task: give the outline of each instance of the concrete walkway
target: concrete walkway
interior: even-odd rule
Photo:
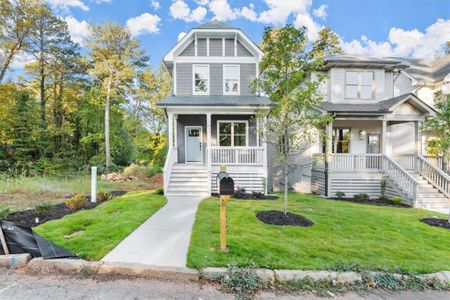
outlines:
[[[189,197],[168,197],[168,203],[132,233],[107,255],[101,260],[107,262],[117,262],[136,263],[160,266],[186,267],[186,263],[188,247],[198,205],[202,199]]]

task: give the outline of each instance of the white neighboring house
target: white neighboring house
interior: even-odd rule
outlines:
[[[424,156],[422,127],[425,117],[435,114],[431,100],[421,100],[426,87],[413,73],[416,67],[411,60],[392,58],[381,59],[351,56],[326,57],[325,71],[327,79],[322,86],[324,100],[319,108],[323,113],[332,114],[335,119],[325,128],[329,138],[324,145],[309,145],[291,157],[298,166],[290,176],[290,188],[297,191],[317,193],[326,197],[335,197],[336,192],[344,192],[348,198],[358,193],[365,193],[372,197],[379,197],[381,192],[381,178],[387,178],[386,196],[398,195],[413,206],[444,211],[450,208],[450,176],[441,170],[438,159]],[[249,87],[251,82],[259,73],[258,65],[263,56],[261,50],[239,29],[217,21],[212,21],[191,30],[163,59],[173,79],[173,94],[157,104],[166,110],[168,118],[169,149],[164,169],[164,187],[166,195],[186,195],[207,196],[217,191],[215,178],[221,164],[225,164],[238,187],[242,187],[249,191],[281,190],[283,186],[282,176],[275,163],[272,145],[259,136],[264,129],[264,123],[256,118],[257,111],[269,111],[270,99],[252,94]],[[426,77],[435,78],[430,86],[433,91],[439,88],[448,89],[448,59],[430,68]]]

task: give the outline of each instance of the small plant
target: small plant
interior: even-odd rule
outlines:
[[[254,264],[247,268],[240,267],[236,265],[230,265],[227,270],[227,274],[225,276],[221,276],[217,279],[221,284],[221,288],[226,292],[235,294],[237,299],[249,299],[251,295],[253,295],[260,286],[257,275]]]
[[[111,196],[108,192],[100,191],[99,193],[98,191],[97,197],[97,201],[102,202],[108,201],[111,197]]]
[[[383,200],[388,198],[386,196],[385,194],[386,192],[387,181],[385,177],[382,177],[380,183],[381,197],[379,198]]]
[[[157,189],[155,193],[158,195],[164,195],[164,189],[162,188],[158,188],[160,189]]]
[[[390,199],[388,197],[384,196],[380,196],[379,200],[383,201],[387,201],[386,202]]]
[[[345,193],[340,191],[339,191],[335,193],[336,197],[340,199],[344,198],[345,197]]]
[[[0,207],[0,221],[6,219],[7,216],[11,213],[11,209],[8,207]]]
[[[403,202],[403,201],[402,197],[398,196],[394,196],[391,200],[395,203],[398,204],[402,204]]]
[[[364,193],[358,193],[360,194],[355,194],[354,197],[355,200],[360,201],[364,201],[369,199],[369,195]]]
[[[47,216],[51,211],[53,206],[51,203],[47,202],[41,202],[33,207],[33,209],[38,216],[42,218],[43,217]]]
[[[70,209],[75,211],[78,210],[85,208],[88,203],[88,200],[86,195],[82,193],[80,193],[76,195],[69,199],[64,202],[66,206]]]

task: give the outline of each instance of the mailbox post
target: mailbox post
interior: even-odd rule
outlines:
[[[220,197],[220,251],[225,252],[227,251],[226,229],[227,219],[226,204],[229,199],[229,196],[234,194],[234,181],[229,175],[226,171],[226,166],[222,165],[221,170],[218,174],[216,179]]]

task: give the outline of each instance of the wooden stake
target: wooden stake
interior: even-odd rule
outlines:
[[[220,197],[220,249],[223,253],[227,251],[227,241],[226,239],[227,221],[226,203],[229,199],[229,195],[225,195]]]
[[[10,254],[7,246],[5,237],[3,233],[3,231],[1,225],[0,226],[0,241],[2,245],[3,249],[5,255],[9,255]]]

